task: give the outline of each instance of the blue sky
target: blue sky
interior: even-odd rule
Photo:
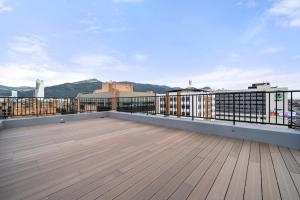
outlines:
[[[192,0],[188,1],[178,0],[90,0],[83,1],[59,0],[44,1],[38,0],[0,0],[0,69],[1,73],[0,84],[4,85],[19,86],[23,85],[34,86],[36,77],[45,80],[45,85],[50,85],[87,79],[94,78],[104,81],[114,80],[119,81],[131,81],[183,87],[188,86],[188,80],[192,80],[194,87],[210,86],[216,89],[221,88],[240,89],[245,88],[253,82],[269,81],[273,85],[283,86],[300,90],[300,0],[244,0],[204,1]]]

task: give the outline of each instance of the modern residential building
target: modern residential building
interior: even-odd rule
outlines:
[[[185,117],[203,117],[210,118],[212,114],[214,107],[214,97],[210,95],[209,96],[210,92],[192,87],[187,87],[189,88],[169,91],[165,94],[159,94],[157,101],[157,113],[168,115],[172,115],[180,117],[180,116]]]
[[[235,116],[235,120],[252,121],[263,122],[267,121],[273,123],[277,122],[280,123],[288,123],[288,118],[291,113],[288,108],[288,93],[283,92],[288,90],[288,88],[282,87],[271,87],[270,83],[255,83],[246,90],[221,90],[215,91],[215,112],[216,119],[230,119],[232,120]]]
[[[289,111],[288,97],[288,93],[283,93],[289,89],[287,88],[271,87],[270,83],[256,83],[251,85],[248,89],[242,90],[226,90],[206,91],[190,87],[185,89],[169,91],[165,94],[158,94],[156,105],[156,112],[161,114],[185,117],[193,117],[209,119],[232,120],[241,121],[260,122],[281,123],[288,124],[288,120],[291,115],[295,115],[295,113]]]

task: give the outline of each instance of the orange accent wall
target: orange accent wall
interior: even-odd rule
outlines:
[[[166,94],[166,113],[164,114],[169,115],[170,113],[170,96],[168,92]]]
[[[177,117],[180,117],[181,113],[181,95],[180,97],[181,93],[179,90],[177,93]]]

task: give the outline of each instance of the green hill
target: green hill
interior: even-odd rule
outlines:
[[[45,97],[73,97],[77,95],[79,93],[90,93],[97,89],[101,88],[102,84],[102,82],[96,79],[88,79],[90,80],[78,81],[80,82],[67,83],[46,87],[45,88]],[[172,89],[171,87],[159,85],[145,84],[130,82],[125,81],[121,83],[129,83],[133,84],[134,90],[140,92],[152,91],[156,93],[164,93],[164,92]],[[18,96],[21,97],[26,97],[33,96],[34,94],[34,88],[30,87],[17,87],[1,86],[0,84],[0,96],[10,96],[11,94],[11,90],[17,90],[18,92]]]

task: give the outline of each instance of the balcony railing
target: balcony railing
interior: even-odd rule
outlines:
[[[236,92],[213,92],[182,94],[170,93],[162,95],[131,97],[103,98],[55,98],[15,97],[0,97],[0,118],[9,118],[31,116],[39,116],[59,114],[66,114],[88,112],[97,112],[113,110],[132,113],[142,113],[156,115],[173,116],[193,119],[217,120],[230,121],[234,123],[241,122],[278,125],[292,127],[299,126],[300,117],[300,91],[295,90],[293,91],[270,91]]]

